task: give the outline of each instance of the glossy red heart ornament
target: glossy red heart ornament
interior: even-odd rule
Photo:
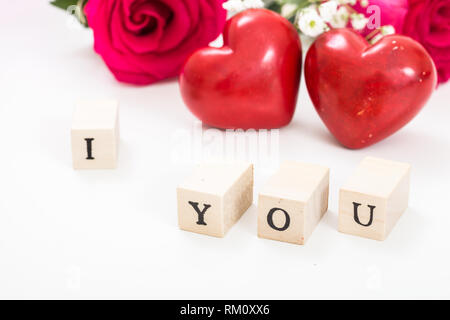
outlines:
[[[407,124],[424,106],[436,87],[437,76],[433,61],[422,46],[410,38],[398,35],[387,36],[374,45],[369,45],[365,39],[351,29],[335,29],[320,36],[309,49],[305,63],[305,77],[310,97],[318,113],[329,130],[344,146],[354,149],[362,148],[373,144],[389,136]]]
[[[198,50],[188,59],[180,76],[179,84],[184,102],[195,116],[210,126],[227,129],[263,129],[278,128],[288,124],[292,119],[296,105],[302,66],[302,55],[301,44],[298,34],[290,22],[274,12],[263,9],[251,9],[238,14],[228,21],[224,30],[224,46],[220,48],[206,48]]]

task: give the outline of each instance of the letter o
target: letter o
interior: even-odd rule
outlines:
[[[267,216],[267,221],[270,227],[275,230],[279,231],[283,231],[287,230],[290,224],[290,217],[288,213],[284,210],[280,208],[272,208],[269,212]],[[281,211],[284,213],[285,217],[285,223],[283,227],[279,228],[273,224],[273,214],[277,211]]]

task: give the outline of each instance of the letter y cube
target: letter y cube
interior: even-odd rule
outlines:
[[[253,165],[240,163],[238,164],[206,164],[198,166],[192,176],[177,188],[178,219],[179,223],[179,227],[183,230],[219,237],[224,237],[226,233],[240,218],[252,203],[253,197]]]

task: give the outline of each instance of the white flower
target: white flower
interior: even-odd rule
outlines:
[[[287,17],[291,16],[295,11],[296,10],[298,9],[298,5],[297,5],[293,3],[287,3],[283,5],[281,9],[281,15],[286,18]]]
[[[245,0],[243,1],[245,9],[259,8],[263,8],[264,6],[264,2],[261,0]]]
[[[228,0],[227,2],[223,3],[223,8],[229,12],[229,13],[234,14],[238,13],[244,10],[245,10],[244,3],[240,0]]]
[[[329,23],[334,28],[343,28],[347,26],[350,14],[349,13],[346,7],[342,6],[337,10],[337,11],[335,15],[334,15]]]
[[[297,24],[301,32],[308,36],[312,37],[316,37],[329,29],[324,20],[320,16],[317,11],[315,5],[307,8],[300,11],[298,15]]]
[[[333,16],[337,13],[338,3],[335,1],[333,0],[322,3],[319,7],[319,11],[320,15],[323,19],[323,20],[327,22],[331,22],[333,18]]]
[[[360,3],[361,7],[365,8],[368,7],[369,3],[369,1],[367,0],[360,0]]]
[[[365,28],[369,20],[369,19],[364,16],[363,14],[359,13],[353,13],[351,16],[351,21],[352,27],[356,30],[361,30]]]
[[[265,3],[261,0],[228,0],[227,2],[223,3],[223,8],[228,11],[229,16],[231,16],[243,11],[247,9],[256,8],[263,8]]]
[[[382,26],[380,29],[381,34],[384,36],[394,34],[396,33],[395,28],[391,25],[385,25],[387,26]]]
[[[338,0],[339,4],[344,4],[355,5],[357,0]]]

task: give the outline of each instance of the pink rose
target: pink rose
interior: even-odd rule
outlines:
[[[226,11],[222,8],[223,0],[89,0],[85,8],[85,12],[88,22],[94,33],[94,49],[100,55],[116,78],[120,81],[139,85],[150,84],[160,80],[178,75],[187,57],[198,48],[206,46],[222,32],[226,18]]]
[[[443,83],[449,80],[450,76],[450,0],[409,0],[410,7],[404,23],[403,34],[407,35],[420,42],[425,47],[432,57],[438,71],[439,83]]]

